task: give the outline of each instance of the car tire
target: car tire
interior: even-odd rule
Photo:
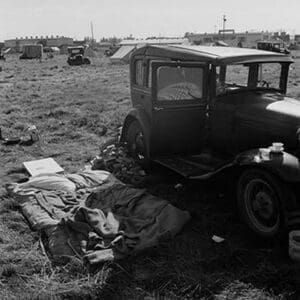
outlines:
[[[283,213],[281,205],[284,200],[284,184],[273,175],[263,170],[257,169],[244,170],[239,179],[237,189],[237,202],[240,215],[243,220],[254,233],[265,238],[274,238],[280,235],[282,227]]]
[[[149,160],[147,148],[143,130],[140,124],[137,120],[133,120],[129,125],[126,132],[125,140],[129,154],[141,165],[145,167],[149,165]]]
[[[88,58],[84,58],[84,64],[88,64],[87,65],[91,64],[91,62]]]

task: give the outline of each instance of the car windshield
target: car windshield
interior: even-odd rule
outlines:
[[[240,90],[267,89],[273,89],[280,90],[280,83],[281,69],[282,67],[280,63],[260,63],[262,64],[232,65],[227,65],[226,67],[222,67],[218,66],[216,69],[216,94],[218,95],[225,94],[231,92]]]
[[[79,49],[73,49],[70,51],[74,54],[77,54],[81,52],[81,50]]]

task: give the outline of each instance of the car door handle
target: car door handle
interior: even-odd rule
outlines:
[[[162,107],[154,107],[154,111],[158,111],[156,112],[161,111],[165,109]]]

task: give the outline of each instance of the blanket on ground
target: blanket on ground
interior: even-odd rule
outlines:
[[[18,201],[25,216],[34,230],[39,230],[46,234],[49,250],[53,259],[61,261],[62,258],[78,257],[84,259],[91,264],[122,258],[128,255],[155,245],[164,239],[172,237],[180,231],[185,223],[190,219],[189,213],[176,208],[167,201],[151,195],[144,190],[133,188],[119,181],[111,174],[105,171],[85,171],[77,174],[68,174],[64,175],[52,174],[32,177],[28,182],[20,184],[12,184],[7,187],[10,194]]]

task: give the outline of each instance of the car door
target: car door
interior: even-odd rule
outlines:
[[[207,117],[206,113],[208,100],[208,65],[203,63],[191,62],[167,62],[151,61],[152,103],[151,153],[152,157],[194,154],[200,152],[206,141],[207,134],[206,129],[207,121]]]
[[[236,97],[231,95],[222,95],[214,99],[215,100],[211,103],[209,112],[210,118],[210,131],[209,144],[211,148],[217,156],[225,157],[229,157],[233,156],[237,153],[238,145],[237,137],[236,118],[236,105],[235,103]]]
[[[236,114],[238,106],[244,96],[243,90],[248,86],[248,74],[249,72],[248,67],[237,65],[224,65],[213,68],[214,78],[212,82],[212,100],[209,105],[209,121],[210,131],[209,144],[215,155],[230,158],[234,156],[238,151],[239,144],[237,132],[238,132]]]

